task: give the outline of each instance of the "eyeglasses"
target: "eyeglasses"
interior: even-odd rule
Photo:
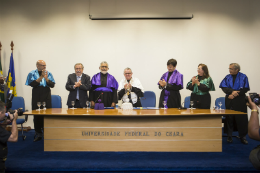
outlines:
[[[75,68],[75,70],[81,70],[83,68]]]
[[[40,63],[40,66],[46,67],[46,65],[41,65]]]
[[[124,73],[125,75],[129,75],[133,73]]]
[[[235,70],[235,68],[227,68],[230,70]]]
[[[106,66],[101,66],[101,68],[109,68]]]

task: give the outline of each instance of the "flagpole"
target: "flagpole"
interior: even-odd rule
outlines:
[[[10,44],[12,52],[13,54],[13,49],[14,45],[12,40],[11,43],[12,44]]]

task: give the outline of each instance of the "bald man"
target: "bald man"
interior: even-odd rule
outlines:
[[[51,108],[51,92],[50,88],[53,88],[55,85],[55,81],[52,74],[46,70],[46,63],[42,60],[36,61],[36,65],[37,69],[32,71],[28,74],[27,79],[25,85],[31,86],[32,88],[32,110],[38,109],[37,102],[45,102],[46,104],[46,108]],[[34,123],[35,133],[34,142],[38,141],[42,139],[43,134],[42,129],[43,131],[43,116],[35,116],[34,119]]]

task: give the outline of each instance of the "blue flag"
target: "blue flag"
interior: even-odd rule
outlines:
[[[12,94],[16,97],[17,95],[16,90],[15,75],[14,63],[13,59],[13,55],[11,52],[10,62],[8,74],[8,76],[6,80],[6,81],[8,88],[8,94],[10,90],[12,90]]]

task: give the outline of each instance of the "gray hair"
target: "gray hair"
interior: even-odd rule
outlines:
[[[239,72],[240,70],[240,65],[237,63],[232,63],[229,65],[233,65],[236,70],[237,68]]]
[[[108,68],[109,67],[108,63],[106,61],[102,61],[100,64],[100,68],[102,64],[107,64]]]
[[[74,70],[76,66],[77,65],[81,65],[83,70],[84,68],[84,67],[82,63],[76,63],[74,66]]]
[[[131,70],[131,74],[132,72],[131,68],[128,67],[124,69],[123,74],[125,71],[126,70]]]

